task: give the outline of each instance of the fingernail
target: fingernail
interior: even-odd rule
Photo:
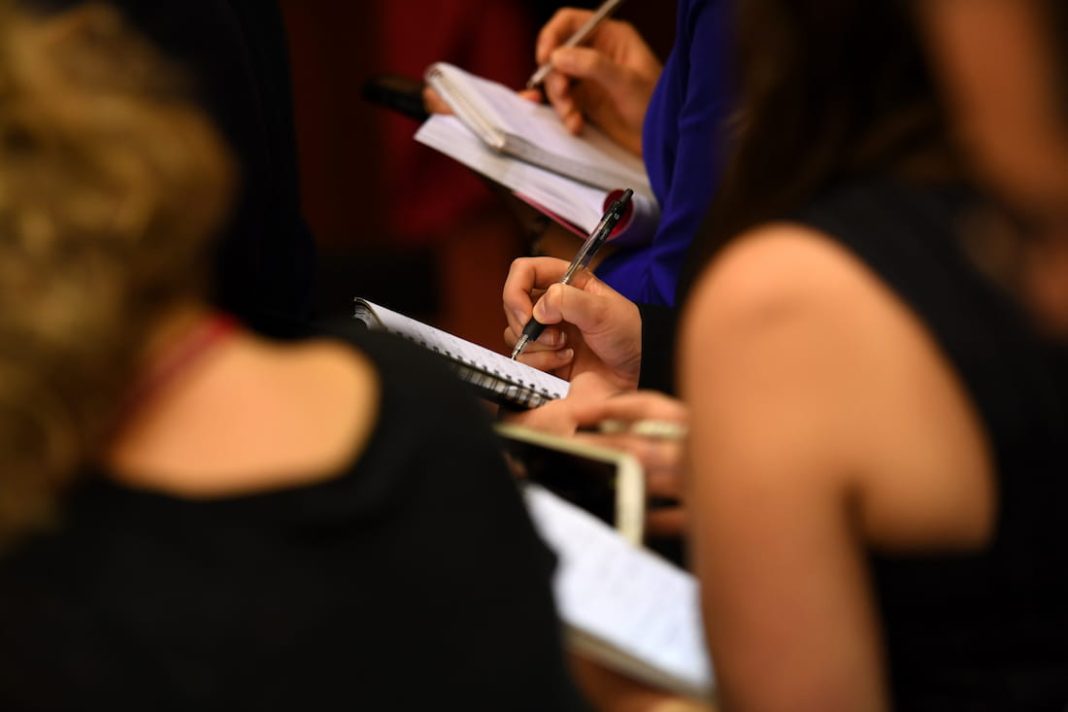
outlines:
[[[513,311],[513,315],[519,324],[525,324],[528,319],[528,317],[524,311],[518,309]]]
[[[560,352],[563,361],[568,362],[573,359],[575,354],[574,349],[569,348]]]

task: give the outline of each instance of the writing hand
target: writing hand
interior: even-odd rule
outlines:
[[[551,63],[553,70],[544,82],[545,95],[569,131],[578,134],[588,120],[633,153],[640,156],[642,125],[654,89],[663,67],[642,38],[629,23],[612,20],[602,22],[581,46],[570,48],[561,47],[567,40],[591,15],[590,11],[569,8],[558,11],[539,33],[536,49],[537,64]]]
[[[595,373],[618,391],[634,390],[637,386],[641,363],[641,317],[637,306],[587,271],[577,273],[569,286],[557,284],[569,267],[567,262],[553,258],[520,258],[512,263],[503,292],[504,309],[508,324],[504,339],[510,348],[515,344],[531,315],[547,327],[537,341],[530,344],[519,360],[541,370],[552,372],[569,380],[586,373]]]

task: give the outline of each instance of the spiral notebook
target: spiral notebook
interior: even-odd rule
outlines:
[[[358,297],[355,301],[355,318],[372,329],[387,331],[411,341],[444,358],[455,373],[481,397],[507,407],[531,409],[566,396],[569,389],[568,382],[448,333]]]

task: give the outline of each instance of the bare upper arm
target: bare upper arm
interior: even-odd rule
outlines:
[[[730,707],[731,693],[771,709],[880,709],[884,692],[878,627],[865,570],[865,547],[969,546],[982,542],[990,528],[992,498],[981,429],[951,370],[913,315],[860,262],[826,237],[795,225],[771,225],[739,240],[725,252],[698,286],[685,318],[682,346],[682,384],[692,417],[690,504],[693,511],[695,565],[702,580],[710,641]]]

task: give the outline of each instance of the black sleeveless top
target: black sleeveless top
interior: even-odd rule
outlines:
[[[834,238],[866,264],[920,319],[962,381],[983,423],[995,459],[999,508],[995,538],[987,550],[968,554],[871,555],[871,574],[881,613],[895,707],[904,710],[1068,710],[1068,378],[1066,350],[1040,337],[1010,298],[976,268],[958,239],[962,220],[976,204],[970,193],[960,189],[922,189],[889,182],[868,182],[830,191],[799,216],[798,220]]]
[[[410,709],[563,710],[586,709],[567,673],[550,587],[554,558],[538,538],[487,423],[487,415],[438,364],[410,344],[365,332],[345,335],[376,364],[382,386],[378,422],[364,454],[335,477],[316,484],[249,496],[197,501],[127,488],[98,477],[70,497],[61,529],[28,542],[0,560],[0,710],[193,710]]]

